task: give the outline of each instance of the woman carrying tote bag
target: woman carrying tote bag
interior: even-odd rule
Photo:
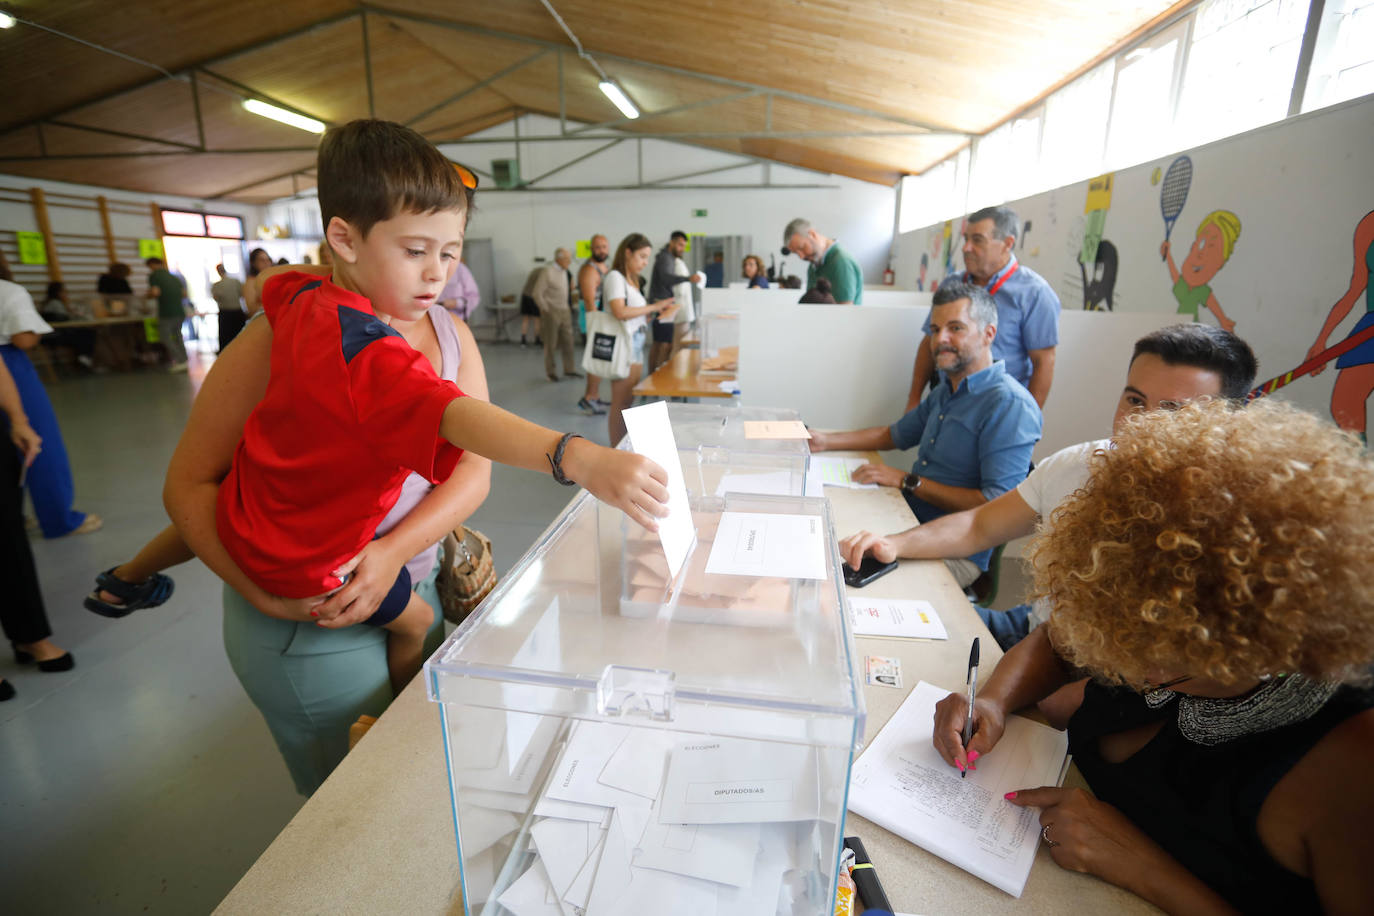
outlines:
[[[597,375],[613,378],[611,388],[612,396],[608,419],[610,442],[613,446],[624,436],[626,429],[622,415],[623,410],[631,406],[634,388],[641,376],[647,336],[646,317],[652,314],[663,320],[671,318],[678,308],[670,298],[648,305],[638,286],[639,275],[649,263],[652,247],[650,240],[642,234],[633,233],[624,238],[615,252],[613,267],[603,280],[602,297],[608,312],[588,314],[588,356],[592,357],[600,335],[593,330],[592,316],[597,315],[614,320],[622,326],[614,345],[615,353],[610,361],[613,365],[622,348],[626,348],[628,365],[627,374],[623,376],[596,370]]]

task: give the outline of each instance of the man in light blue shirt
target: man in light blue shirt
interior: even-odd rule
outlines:
[[[962,282],[985,288],[995,301],[998,312],[998,332],[992,347],[993,359],[1005,361],[1007,373],[1027,388],[1041,407],[1046,403],[1052,382],[1061,303],[1056,293],[1040,275],[1018,261],[1013,252],[1019,225],[1017,213],[1006,207],[989,207],[969,216],[963,235],[964,273],[948,276],[943,283]],[[926,347],[918,348],[908,406],[909,410],[917,405],[935,367]]]
[[[932,365],[942,373],[941,383],[923,400],[891,426],[839,433],[812,432],[812,452],[837,449],[876,450],[920,448],[910,473],[885,465],[868,464],[854,471],[854,480],[901,488],[917,519],[923,523],[944,515],[982,505],[1019,484],[1029,473],[1032,449],[1041,435],[1042,413],[1027,389],[1011,377],[1002,361],[993,359],[992,346],[998,334],[999,310],[986,290],[973,284],[952,281],[941,286],[934,296],[927,339]],[[961,587],[968,587],[988,566],[990,549],[963,559],[945,560]]]

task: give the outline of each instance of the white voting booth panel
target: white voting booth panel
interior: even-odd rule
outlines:
[[[914,361],[928,310],[877,306],[809,306],[801,310],[783,306],[765,306],[742,311],[739,377],[742,404],[755,407],[785,407],[797,410],[807,424],[824,429],[855,429],[894,423],[901,415],[909,393]],[[1053,385],[1044,415],[1043,435],[1032,456],[1037,461],[1068,445],[1108,436],[1135,341],[1149,332],[1178,322],[1178,316],[1166,313],[1062,311]]]
[[[842,591],[830,505],[823,499],[729,493],[690,501],[696,540],[677,577],[670,576],[659,538],[582,492],[471,616],[424,666],[429,696],[440,704],[466,913],[713,913],[723,916],[828,916],[832,908],[850,768],[865,722],[862,683]]]
[[[797,305],[805,290],[797,290],[771,287],[767,289],[709,288],[702,290],[702,314],[710,314],[718,312],[739,311],[759,305]],[[898,289],[889,287],[865,287],[863,306],[902,306],[929,307],[932,293]]]
[[[741,310],[741,346],[738,375],[743,405],[759,407],[786,407],[798,410],[806,424],[823,429],[852,429],[891,423],[900,416],[909,389],[917,343],[928,310],[909,307],[824,305],[758,305]]]

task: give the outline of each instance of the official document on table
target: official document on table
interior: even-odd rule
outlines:
[[[1039,844],[1038,808],[1020,808],[1003,799],[1005,792],[1060,783],[1066,768],[1067,734],[1018,716],[1008,716],[1003,737],[965,778],[943,761],[932,745],[934,706],[950,692],[920,681],[852,767],[849,809],[1016,897],[1021,895]]]

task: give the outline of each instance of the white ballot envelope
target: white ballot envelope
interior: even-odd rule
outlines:
[[[657,819],[663,824],[731,824],[810,820],[818,817],[819,803],[818,769],[815,749],[810,747],[724,738],[696,738],[676,744],[670,756],[667,776],[659,802]]]
[[[658,463],[668,474],[669,516],[658,520],[658,534],[666,557],[671,579],[676,577],[696,539],[683,472],[665,401],[655,402],[625,410],[623,416],[633,451]]]
[[[947,632],[938,614],[930,603],[925,601],[863,597],[849,597],[848,601],[852,617],[855,636],[909,638],[947,639]]]

